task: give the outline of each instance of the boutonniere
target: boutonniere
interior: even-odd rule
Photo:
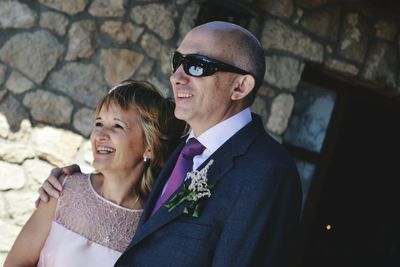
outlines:
[[[190,215],[193,217],[199,217],[202,208],[204,204],[205,197],[211,197],[211,193],[210,189],[214,188],[214,184],[208,183],[207,174],[208,170],[213,163],[211,159],[205,167],[198,171],[196,170],[188,173],[186,178],[191,180],[189,187],[184,183],[183,189],[171,199],[168,203],[164,205],[168,210],[170,212],[185,201],[191,202],[188,206],[184,208],[183,213]]]

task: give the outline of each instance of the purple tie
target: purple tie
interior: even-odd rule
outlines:
[[[188,172],[192,171],[193,161],[193,157],[202,153],[206,149],[198,140],[194,138],[190,138],[182,150],[178,158],[175,166],[168,181],[167,187],[164,192],[158,200],[155,205],[153,209],[152,216],[156,212],[181,185],[186,177]]]

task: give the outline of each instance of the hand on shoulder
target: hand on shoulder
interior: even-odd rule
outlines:
[[[77,164],[73,164],[65,167],[57,168],[52,169],[48,178],[43,182],[42,186],[38,189],[39,197],[36,201],[35,205],[38,207],[40,201],[47,203],[50,197],[58,198],[60,195],[60,193],[63,189],[62,184],[65,178],[65,176],[81,172],[80,168]]]

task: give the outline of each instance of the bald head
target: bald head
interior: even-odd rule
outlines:
[[[234,65],[243,69],[253,74],[255,79],[255,86],[251,98],[251,103],[253,102],[256,93],[263,81],[265,70],[265,56],[261,45],[257,38],[250,32],[246,29],[238,25],[221,21],[214,21],[200,25],[194,28],[191,32],[203,32],[208,34],[213,37],[214,43],[212,44],[215,50],[218,55],[208,55],[215,57],[215,58]]]

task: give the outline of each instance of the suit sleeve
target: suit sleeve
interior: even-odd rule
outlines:
[[[300,215],[302,195],[300,181],[296,169],[285,166],[275,166],[262,171],[263,173],[254,174],[254,171],[249,171],[248,176],[240,178],[247,183],[242,185],[242,190],[232,209],[230,214],[222,230],[215,252],[212,266],[217,267],[254,267],[258,266],[279,267],[284,267],[288,258],[288,251],[298,224]]]

